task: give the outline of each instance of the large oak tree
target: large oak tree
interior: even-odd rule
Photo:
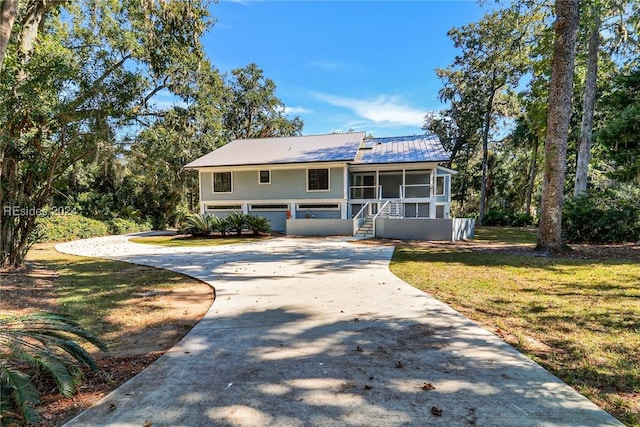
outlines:
[[[8,41],[0,82],[0,115],[3,119],[0,135],[0,247],[0,268],[20,265],[33,238],[38,210],[44,208],[50,200],[55,181],[74,163],[94,154],[102,147],[113,145],[140,129],[141,119],[153,117],[159,113],[149,101],[162,90],[179,93],[190,80],[192,70],[196,69],[204,56],[199,36],[209,27],[207,0],[142,0],[133,2],[121,0],[94,0],[83,2],[72,2],[31,0],[19,4]]]

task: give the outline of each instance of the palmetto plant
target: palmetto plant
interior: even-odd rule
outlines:
[[[85,341],[107,352],[106,345],[98,338],[74,321],[65,316],[51,313],[38,313],[22,316],[5,316],[0,318],[0,406],[3,422],[8,419],[21,419],[30,423],[39,417],[33,406],[39,402],[39,393],[32,381],[30,371],[39,371],[48,374],[55,382],[60,393],[64,396],[69,396],[75,393],[81,374],[78,365],[84,365],[96,371],[97,366],[93,358],[77,341]]]
[[[199,213],[192,215],[187,219],[185,224],[182,228],[182,232],[196,236],[208,236],[212,231],[216,231],[217,226],[219,225],[220,219],[212,215],[207,214],[203,213]]]
[[[252,215],[248,215],[246,221],[247,227],[253,232],[254,236],[258,236],[261,233],[267,233],[271,231],[271,227],[270,222],[267,218],[259,216]]]
[[[223,218],[213,217],[213,222],[211,226],[212,227],[212,231],[220,233],[222,237],[225,237],[229,229],[229,225],[227,220],[225,219],[227,218]]]
[[[233,212],[224,218],[229,226],[229,230],[235,231],[238,236],[241,236],[242,231],[247,225],[247,217],[249,216],[241,212]]]

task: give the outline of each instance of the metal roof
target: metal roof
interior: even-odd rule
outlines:
[[[184,167],[188,168],[230,166],[299,163],[341,161],[349,162],[353,160],[365,136],[365,132],[356,132],[352,133],[345,133],[305,136],[268,138],[246,139],[235,140],[199,158]]]
[[[364,139],[365,132],[332,134],[289,137],[283,137],[235,140],[186,165],[187,168],[216,167],[321,162],[346,162],[352,164],[374,164],[436,162],[449,161],[449,156],[436,135],[421,135]]]
[[[378,164],[399,163],[422,162],[441,162],[449,160],[449,156],[436,135],[415,135],[411,136],[376,138],[365,141],[353,164]]]

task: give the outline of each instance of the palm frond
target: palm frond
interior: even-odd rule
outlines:
[[[26,365],[48,374],[55,382],[60,393],[66,397],[74,394],[82,374],[76,365],[80,364],[96,370],[97,366],[91,355],[77,341],[88,342],[106,352],[107,347],[99,338],[76,322],[66,316],[54,313],[36,313],[24,316],[0,316],[0,372],[3,395],[1,407],[3,416],[13,409],[27,420],[32,420],[35,415],[34,402],[38,401],[38,393],[31,381],[31,377],[24,371]]]
[[[38,420],[38,415],[34,407],[40,400],[39,394],[31,381],[30,376],[15,369],[11,369],[2,362],[0,364],[0,378],[1,398],[2,402],[0,406],[3,409],[2,414],[4,415],[10,411],[8,408],[15,407],[18,416],[22,416],[26,422],[33,422]],[[6,414],[10,416],[15,414]]]
[[[247,225],[247,215],[241,212],[233,212],[228,215],[225,219],[229,225],[229,229],[236,232],[237,235],[241,235],[242,231]]]
[[[269,220],[265,217],[252,215],[248,215],[246,221],[247,227],[252,230],[253,234],[256,236],[262,233],[269,233],[271,230],[271,225]]]

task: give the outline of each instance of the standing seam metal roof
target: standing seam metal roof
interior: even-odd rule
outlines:
[[[187,168],[300,163],[342,161],[357,165],[364,164],[378,164],[424,162],[441,162],[449,160],[449,156],[436,135],[421,135],[379,138],[364,140],[365,132],[289,137],[235,140],[186,165]]]
[[[190,168],[218,166],[229,166],[298,163],[341,161],[349,162],[353,160],[365,136],[364,132],[288,137],[249,139],[235,140],[184,166]]]
[[[390,137],[384,138],[374,138],[365,142],[365,147],[372,147],[369,149],[360,150],[353,164],[374,164],[397,163],[420,162],[441,162],[449,160],[449,156],[436,135],[415,135],[413,136]]]

